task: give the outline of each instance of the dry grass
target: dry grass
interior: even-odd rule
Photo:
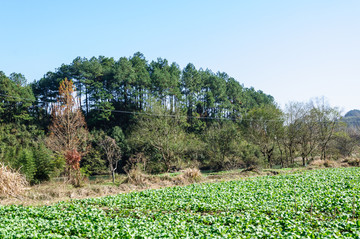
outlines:
[[[198,168],[188,168],[175,174],[147,175],[139,169],[130,170],[127,175],[118,176],[116,184],[114,184],[109,180],[102,179],[90,182],[85,182],[83,187],[77,189],[68,183],[48,182],[33,186],[22,192],[21,197],[0,197],[0,204],[45,205],[50,205],[59,201],[65,201],[75,199],[104,196],[135,191],[140,191],[148,189],[156,189],[181,185],[188,185],[196,182],[207,183],[223,181],[244,179],[244,178],[278,174],[284,173],[280,170],[278,171],[270,169],[261,170],[254,167],[250,167],[244,170],[236,170],[219,173],[203,175]],[[297,173],[308,169],[312,169],[330,167],[342,167],[349,166],[349,162],[355,165],[360,162],[360,159],[348,158],[341,161],[323,160],[315,160],[310,163],[309,167],[305,168],[297,168],[283,172],[287,173]]]
[[[86,184],[82,187],[79,188],[67,183],[52,182],[48,182],[37,185],[32,186],[23,192],[20,197],[13,198],[7,197],[0,198],[0,205],[22,204],[23,205],[50,205],[57,202],[62,201],[66,201],[74,199],[80,199],[92,197],[97,197],[111,195],[128,192],[133,190],[137,187],[131,185],[123,186],[112,185],[90,184]]]
[[[201,171],[197,168],[188,168],[184,170],[183,170],[181,175],[177,176],[180,177],[186,181],[192,183],[201,181],[202,177]]]
[[[241,171],[241,173],[249,172],[253,172],[257,174],[261,174],[261,169],[259,167],[255,166],[251,166],[247,168],[246,168]]]
[[[127,177],[124,182],[125,183],[129,183],[137,185],[145,185],[149,178],[149,176],[145,174],[138,168],[131,168],[127,174]]]
[[[180,172],[176,175],[167,174],[159,175],[149,175],[145,174],[140,170],[129,171],[128,175],[124,176],[117,184],[113,184],[110,180],[106,180],[102,179],[95,182],[86,183],[80,188],[76,188],[71,184],[64,182],[48,182],[32,186],[22,194],[22,198],[0,198],[0,205],[7,205],[18,204],[27,205],[51,205],[57,202],[83,198],[96,197],[126,193],[134,191],[140,191],[148,189],[158,189],[168,187],[188,185],[197,182],[205,182],[209,183],[213,182],[233,180],[243,178],[255,176],[259,176],[259,175],[249,171],[244,173],[238,172],[227,172],[219,175],[203,176],[198,168],[190,168]]]
[[[0,195],[3,196],[16,196],[22,193],[28,184],[24,176],[19,173],[19,172],[14,170],[9,167],[4,165],[5,164],[0,163]]]
[[[141,169],[136,168],[132,168],[127,174],[127,178],[123,182],[123,184],[132,184],[136,186],[140,186],[142,187],[146,186],[150,188],[157,188],[158,185],[170,186],[187,184],[201,181],[202,175],[199,169],[195,168],[189,168],[182,170],[180,174],[176,176],[164,175],[160,176],[150,175],[144,174]]]
[[[309,166],[318,167],[335,168],[341,167],[341,164],[339,162],[332,160],[326,160],[328,159],[324,160],[317,159],[312,161],[309,164]]]
[[[360,165],[360,158],[351,158],[350,159],[349,158],[347,162],[350,166],[359,167]]]

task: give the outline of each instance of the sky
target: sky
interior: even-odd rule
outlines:
[[[46,0],[0,0],[0,70],[9,76],[11,72],[23,73],[29,82],[40,79],[46,72],[54,70],[64,64],[70,64],[77,56],[89,58],[100,55],[117,59],[124,56],[128,57],[139,51],[144,54],[149,62],[160,57],[179,64],[181,68],[192,62],[197,68],[210,69],[214,72],[221,71],[233,77],[246,87],[253,87],[273,96],[281,108],[291,101],[305,102],[315,97],[325,97],[332,107],[339,107],[343,113],[353,109],[360,109],[360,1],[356,0],[245,0],[130,0],[126,1],[116,0],[54,0],[50,1]]]

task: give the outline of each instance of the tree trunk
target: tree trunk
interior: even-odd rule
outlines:
[[[271,170],[272,167],[271,154],[269,154],[267,155],[269,167]]]
[[[302,160],[304,168],[306,165],[306,157],[302,156]]]
[[[114,184],[115,182],[115,170],[113,170],[112,173],[112,180]]]
[[[86,111],[87,117],[89,112],[88,101],[88,91],[87,86],[85,91],[87,92],[85,92],[86,102]]]

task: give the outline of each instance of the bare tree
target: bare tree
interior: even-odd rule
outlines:
[[[334,135],[339,124],[340,118],[340,113],[338,109],[330,107],[328,103],[324,101],[324,97],[319,99],[316,99],[315,103],[312,109],[312,113],[314,116],[314,120],[316,120],[317,124],[318,139],[318,143],[321,155],[321,159],[325,160],[327,155],[326,154],[328,147],[330,141],[334,139]]]
[[[283,122],[282,112],[275,106],[261,106],[263,107],[255,108],[248,112],[247,119],[246,123],[248,124],[248,135],[251,140],[254,144],[258,145],[264,157],[267,161],[269,167],[271,168],[273,164],[273,159],[274,151],[276,146],[277,140],[276,140],[282,132]]]
[[[108,136],[105,136],[99,143],[100,147],[104,150],[106,157],[107,160],[109,164],[109,169],[111,173],[112,177],[113,183],[115,182],[115,172],[117,169],[118,163],[121,156],[121,150],[114,139]]]
[[[296,102],[290,102],[290,103],[286,105],[284,114],[285,118],[285,123],[283,143],[285,146],[287,157],[290,161],[293,164],[299,141],[300,132],[302,128],[301,126],[303,122],[303,120],[302,120],[306,113],[306,106],[304,103]]]
[[[305,166],[310,155],[312,155],[319,150],[321,159],[326,159],[326,156],[330,141],[334,139],[336,130],[339,126],[340,114],[337,108],[331,108],[323,99],[316,99],[315,102],[311,101],[308,103],[292,103],[286,106],[286,143],[290,159],[293,159],[298,147],[298,152],[302,158],[303,167]]]
[[[311,155],[315,150],[318,146],[318,125],[315,117],[311,109],[306,109],[305,113],[299,121],[299,125],[298,138],[299,149],[302,160],[303,166],[306,166],[306,164],[308,160],[309,155]]]

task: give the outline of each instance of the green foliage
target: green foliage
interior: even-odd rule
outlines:
[[[115,126],[110,130],[109,135],[113,138],[114,138],[117,144],[120,148],[124,155],[128,153],[130,149],[126,139],[125,135],[122,130],[119,126]]]
[[[79,95],[83,100],[82,104],[89,127],[100,128],[106,130],[119,124],[124,129],[130,127],[132,123],[132,116],[118,111],[137,111],[141,110],[152,112],[150,98],[155,98],[166,109],[171,113],[180,108],[187,114],[190,125],[189,129],[194,132],[201,133],[203,129],[201,122],[206,120],[197,120],[193,118],[199,116],[203,118],[212,117],[241,118],[241,115],[255,107],[274,104],[273,97],[265,94],[261,91],[256,91],[252,88],[246,88],[225,73],[214,73],[209,70],[197,69],[190,63],[182,70],[175,62],[170,64],[166,59],[159,58],[155,61],[148,63],[143,54],[137,52],[131,58],[121,57],[117,62],[112,58],[101,56],[89,59],[77,57],[69,66],[64,64],[54,72],[48,72],[43,78],[31,85],[38,101],[36,115],[41,120],[41,124],[48,122],[49,102],[53,101],[56,94],[60,79],[68,78],[74,81]]]
[[[13,124],[2,124],[0,127],[0,161],[15,168],[20,170],[26,177],[29,182],[34,183],[39,181],[49,180],[55,170],[60,170],[59,165],[55,164],[52,159],[52,154],[49,150],[45,148],[43,141],[43,133],[35,127]]]
[[[262,166],[260,151],[257,146],[247,141],[242,135],[238,125],[231,121],[224,121],[226,122],[212,124],[204,134],[203,139],[206,144],[204,167],[219,170],[227,170],[251,166],[251,165]]]
[[[357,141],[359,137],[358,132],[353,129],[346,129],[348,130],[339,131],[334,134],[334,140],[330,146],[330,148],[335,149],[336,153],[344,157],[350,156],[358,143]]]
[[[44,144],[40,142],[36,148],[33,148],[33,153],[36,170],[34,176],[35,182],[38,182],[50,180],[52,176],[58,176],[56,172],[61,170],[64,169],[64,165],[59,164],[54,158],[51,151],[50,150],[46,148]]]
[[[240,144],[242,140],[239,131],[237,127],[233,122],[229,121],[230,122],[215,123],[210,127],[204,135],[204,140],[206,143],[207,162],[207,166],[214,169],[226,169],[243,167],[244,163],[241,157],[241,149]]]
[[[246,116],[243,125],[248,138],[253,143],[259,147],[265,159],[270,167],[273,165],[273,159],[276,146],[276,138],[281,137],[283,126],[282,113],[280,109],[272,105],[263,105],[263,106],[250,110]]]
[[[64,173],[65,167],[66,167],[66,163],[65,156],[61,154],[55,154],[53,160],[53,172],[51,173],[50,178],[59,176]]]
[[[0,238],[7,238],[37,237],[92,238],[240,238],[358,238],[360,234],[360,209],[359,205],[360,195],[359,189],[360,177],[360,168],[355,168],[310,171],[300,174],[261,177],[238,181],[231,181],[208,184],[196,184],[183,187],[174,187],[155,190],[148,190],[99,198],[86,199],[67,202],[61,202],[52,206],[35,207],[13,206],[0,206],[0,215],[2,222],[0,226]]]
[[[82,173],[85,175],[91,176],[92,175],[103,174],[107,173],[106,161],[103,158],[102,152],[101,151],[98,147],[93,145],[93,146],[87,154],[83,157],[81,161],[81,165]]]
[[[101,56],[88,59],[78,57],[70,64],[63,64],[54,72],[49,72],[40,80],[32,84],[32,88],[37,100],[32,113],[40,127],[46,128],[50,120],[50,114],[51,104],[58,94],[58,88],[60,80],[66,78],[71,79],[77,87],[77,93],[81,99],[80,105],[84,112],[88,127],[92,129],[103,130],[108,135],[116,139],[118,145],[123,153],[123,162],[140,152],[144,152],[149,161],[148,166],[149,171],[157,171],[181,168],[185,165],[195,164],[206,161],[206,154],[204,148],[207,140],[202,137],[212,124],[213,118],[222,118],[234,120],[241,120],[245,114],[256,107],[274,105],[274,101],[272,97],[252,88],[246,88],[234,79],[223,72],[214,73],[210,70],[197,69],[191,62],[182,69],[175,62],[171,63],[161,57],[149,63],[141,53],[137,52],[131,57],[122,57],[117,60]],[[92,174],[101,169],[103,156],[101,151],[96,145],[95,139],[90,155],[83,158],[82,166],[87,173]],[[231,150],[226,157],[227,162],[241,162],[240,156],[247,147],[236,150]],[[23,82],[21,75],[12,75],[13,82]],[[163,121],[159,115],[175,115],[175,117]],[[220,168],[225,166],[215,166],[215,162],[221,162],[217,159],[208,159],[214,163],[211,167]],[[248,140],[244,138],[239,144],[245,145]]]
[[[148,62],[142,53],[138,52],[131,56],[117,59],[101,56],[88,59],[77,57],[69,64],[63,64],[53,72],[46,73],[43,78],[28,86],[24,75],[13,73],[8,77],[0,71],[0,121],[4,123],[16,123],[22,130],[25,123],[30,129],[29,123],[34,122],[38,129],[47,129],[51,118],[51,107],[58,94],[59,82],[65,78],[71,79],[76,86],[76,90],[81,99],[80,106],[84,113],[89,128],[99,132],[94,134],[93,147],[83,159],[81,165],[85,174],[99,174],[107,166],[102,149],[97,144],[101,134],[111,136],[121,149],[123,166],[128,162],[132,156],[144,153],[146,160],[145,167],[147,172],[159,172],[180,169],[190,165],[215,169],[223,169],[253,165],[293,165],[295,157],[302,156],[304,167],[309,157],[320,155],[324,160],[328,154],[342,156],[349,155],[358,143],[356,136],[334,135],[339,126],[339,112],[320,101],[313,103],[292,105],[292,112],[282,113],[275,103],[273,97],[251,87],[247,88],[224,72],[213,72],[208,69],[198,69],[190,62],[182,70],[176,62],[170,63],[167,59],[159,58],[155,61]],[[43,132],[31,133],[11,127],[13,132],[5,133],[0,144],[0,160],[14,166],[21,157],[24,162],[32,162],[29,155],[19,156],[23,149],[31,151],[35,159],[36,169],[34,173],[29,165],[28,174],[33,176],[35,180],[46,180],[53,175],[58,175],[63,168],[56,169],[55,164],[61,165],[62,160],[58,157],[54,159],[40,144]],[[345,117],[358,117],[358,111],[351,111]]]
[[[108,135],[113,138],[114,138],[117,144],[121,150],[122,154],[127,156],[130,150],[127,141],[123,132],[121,128],[116,126],[112,128],[106,133],[102,130],[95,130],[91,131],[91,147],[88,153],[82,158],[81,162],[81,166],[83,174],[88,175],[92,175],[103,174],[108,173],[109,164],[107,161],[106,154],[100,144],[103,139]]]
[[[245,140],[242,140],[239,144],[238,152],[239,156],[238,156],[242,161],[243,162],[245,167],[255,166],[262,167],[266,166],[266,164],[262,159],[261,155],[261,151],[258,146],[251,143]]]
[[[15,164],[17,168],[20,168],[20,172],[24,175],[26,176],[27,181],[31,182],[32,181],[33,181],[36,170],[36,166],[34,156],[32,151],[28,149],[21,149],[19,154],[16,160],[16,162]]]
[[[157,174],[162,173],[167,171],[168,169],[165,164],[164,164],[162,155],[156,150],[152,148],[151,148],[143,150],[148,158],[148,162],[146,163],[145,168],[146,172],[154,174]]]
[[[102,137],[106,135],[104,131],[100,130],[94,130],[90,132],[91,138],[91,147],[89,151],[86,155],[83,156],[81,162],[80,161],[83,174],[88,175],[90,175],[103,174],[107,172],[106,159],[105,161],[104,153],[101,148],[98,144]]]
[[[140,115],[137,120],[138,122],[129,139],[129,143],[134,150],[144,151],[148,154],[161,154],[161,163],[164,164],[167,171],[179,165],[179,161],[182,161],[182,157],[186,154],[190,140],[187,136],[183,127],[185,118],[178,112],[175,117],[168,117],[168,112],[154,102],[152,115]]]
[[[30,114],[30,108],[35,100],[31,87],[26,85],[26,81],[23,75],[14,73],[8,78],[4,73],[0,71],[0,122],[7,123],[16,123],[29,122],[32,118]]]

